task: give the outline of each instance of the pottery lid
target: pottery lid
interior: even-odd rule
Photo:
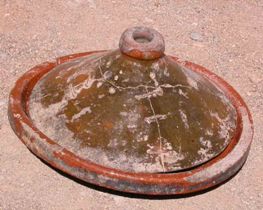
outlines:
[[[182,170],[199,165],[219,155],[228,145],[235,133],[236,129],[237,113],[229,99],[219,88],[206,77],[182,66],[171,57],[164,54],[164,39],[158,32],[151,28],[135,27],[126,30],[121,36],[119,49],[107,51],[96,52],[58,65],[42,77],[33,88],[30,98],[29,111],[30,117],[37,128],[54,141],[84,159],[108,167],[133,172],[158,173]]]

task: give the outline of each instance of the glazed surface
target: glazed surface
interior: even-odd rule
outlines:
[[[233,106],[226,96],[213,84],[205,78],[190,70],[175,63],[170,57],[166,56],[156,60],[147,61],[137,60],[124,55],[117,51],[98,53],[61,64],[53,69],[38,82],[33,90],[30,100],[30,116],[37,127],[44,133],[62,146],[83,158],[105,166],[132,172],[168,172],[185,169],[201,164],[213,158],[222,152],[229,143],[235,132],[236,126],[236,112]]]

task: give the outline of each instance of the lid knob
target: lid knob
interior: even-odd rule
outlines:
[[[122,35],[119,42],[119,47],[121,52],[127,55],[137,59],[146,60],[156,59],[162,57],[164,54],[165,49],[165,45],[163,37],[159,32],[151,28],[145,27],[133,27],[125,30]]]

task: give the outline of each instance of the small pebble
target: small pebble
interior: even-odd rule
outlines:
[[[202,42],[203,40],[203,38],[201,34],[196,32],[192,32],[190,35],[190,37],[192,40]]]

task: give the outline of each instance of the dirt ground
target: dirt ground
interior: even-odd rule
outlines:
[[[168,210],[177,209],[195,210],[200,209],[263,209],[263,61],[263,0],[149,0],[145,1],[137,0],[132,1],[126,0],[55,0],[0,0],[0,209],[6,210],[13,209],[74,209],[78,210],[97,209],[131,210],[136,209]],[[254,140],[248,160],[240,172],[232,179],[223,185],[211,191],[202,194],[184,198],[154,199],[139,198],[117,195],[94,189],[79,183],[60,174],[46,165],[29,152],[11,130],[7,117],[7,99],[11,88],[19,77],[31,67],[41,62],[60,56],[72,53],[92,50],[117,48],[120,35],[125,28],[136,25],[152,26],[164,35],[166,42],[166,53],[203,65],[219,75],[235,87],[247,103],[253,115],[255,130]]]

